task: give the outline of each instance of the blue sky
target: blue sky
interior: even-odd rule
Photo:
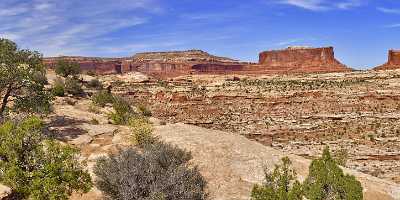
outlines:
[[[279,49],[294,45],[315,46],[334,46],[337,58],[347,65],[360,69],[374,66],[384,63],[387,59],[387,50],[392,49],[400,49],[400,0],[248,0],[244,1],[232,0],[70,0],[0,0],[0,36],[14,40],[22,47],[38,50],[46,56],[69,55],[98,56],[130,56],[137,52],[150,51],[201,49],[217,55],[226,56],[247,61],[257,61],[259,52],[266,50]]]

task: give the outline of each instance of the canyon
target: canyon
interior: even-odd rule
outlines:
[[[257,75],[189,75],[166,80],[134,80],[130,81],[127,75],[113,75],[101,77],[102,81],[112,86],[113,93],[123,97],[134,105],[144,105],[150,108],[155,117],[170,123],[184,123],[211,129],[232,132],[280,151],[312,159],[320,155],[323,148],[327,145],[335,152],[346,151],[348,156],[346,167],[400,184],[400,139],[400,116],[399,71],[367,71],[365,72],[341,72],[317,74]]]
[[[155,52],[139,53],[131,57],[121,58],[102,58],[80,57],[59,57],[45,58],[44,63],[50,68],[54,68],[58,60],[64,59],[76,62],[80,64],[83,71],[91,71],[100,74],[108,74],[132,72],[141,72],[145,74],[164,79],[193,74],[274,74],[297,73],[343,72],[352,70],[335,59],[334,54],[333,47],[318,48],[298,47],[290,47],[286,49],[274,51],[268,51],[260,53],[260,59],[259,63],[244,62],[224,57],[215,56],[200,50],[160,52]]]

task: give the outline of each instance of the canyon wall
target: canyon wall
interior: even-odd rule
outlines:
[[[58,59],[65,59],[79,63],[84,71],[92,71],[99,74],[122,73],[133,71],[141,72],[159,78],[171,78],[184,75],[197,74],[271,74],[294,73],[334,72],[347,71],[352,70],[335,59],[332,47],[320,48],[289,47],[283,50],[268,51],[260,53],[259,63],[242,62],[228,58],[215,56],[200,50],[161,52],[154,52],[140,53],[128,58],[103,58],[71,57],[46,58],[44,63],[53,69]]]
[[[379,66],[373,69],[376,70],[389,70],[400,69],[400,50],[389,50],[388,57],[388,62],[383,65]]]
[[[98,74],[111,74],[120,73],[124,72],[122,70],[123,58],[106,58],[90,57],[68,56],[64,56],[60,57],[56,57],[44,58],[44,64],[48,67],[52,69],[56,67],[57,62],[60,60],[65,60],[78,63],[80,66],[82,71],[85,72],[91,71]]]

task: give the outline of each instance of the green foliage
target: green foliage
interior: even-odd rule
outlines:
[[[189,167],[188,161],[191,159],[191,154],[170,145],[159,142],[146,145],[141,150],[135,149],[127,149],[116,155],[101,159],[97,161],[94,171],[97,177],[96,181],[96,185],[103,193],[107,199],[113,199],[120,200],[124,199],[173,200],[203,200],[207,198],[205,191],[206,182],[196,167]]]
[[[90,70],[86,72],[87,75],[92,76],[96,76],[96,72],[92,70]]]
[[[53,96],[57,96],[62,97],[65,95],[65,87],[64,83],[61,79],[57,79],[59,80],[56,80],[53,86],[52,91]]]
[[[132,131],[132,135],[133,143],[140,146],[144,146],[145,145],[154,143],[157,139],[152,136],[153,128],[148,119],[141,117],[134,117],[129,120],[129,124]]]
[[[91,88],[100,89],[104,88],[103,87],[102,83],[97,79],[92,79],[88,82],[87,86]]]
[[[66,78],[69,76],[75,76],[79,74],[80,72],[80,67],[79,63],[73,62],[74,61],[69,61],[64,59],[60,59],[57,63],[55,69],[56,74],[57,74]]]
[[[66,92],[75,96],[80,96],[84,94],[84,92],[82,88],[82,86],[80,82],[77,78],[73,77],[67,77],[65,81],[65,90]]]
[[[14,42],[6,39],[0,39],[0,108],[0,118],[4,117],[5,111],[10,110],[18,112],[29,112],[27,113],[42,112],[46,113],[50,111],[51,94],[45,90],[45,84],[47,84],[46,71],[42,63],[42,56],[40,53],[28,50],[20,50]],[[10,98],[14,100],[13,107],[9,107]]]
[[[292,162],[286,157],[282,159],[282,165],[276,165],[274,171],[270,172],[266,169],[266,182],[262,185],[254,185],[251,196],[251,200],[302,200],[303,195],[302,186],[297,180],[296,173],[290,166]]]
[[[46,138],[43,134],[43,122],[34,116],[26,119],[19,123],[13,122],[5,122],[0,128],[0,172],[0,182],[10,187],[15,194],[21,199],[46,200],[66,200],[73,191],[84,192],[88,192],[92,186],[90,175],[82,169],[77,159],[78,155],[78,150]]]
[[[342,148],[338,150],[337,150],[334,155],[334,159],[338,165],[344,166],[345,167],[347,163],[349,156],[347,149]]]
[[[96,105],[101,106],[99,107],[104,107],[105,105],[109,103],[113,103],[114,101],[114,97],[110,92],[103,90],[100,91],[96,93],[92,96],[92,102]]]
[[[140,113],[144,116],[146,117],[150,117],[152,116],[152,112],[145,106],[141,104],[142,105],[138,105],[137,108]]]
[[[114,112],[112,112],[109,114],[109,118],[112,122],[114,124],[120,125],[124,125],[128,123],[131,117],[136,115],[133,110],[129,103],[120,97],[115,97],[113,102],[113,106]]]
[[[345,175],[343,171],[337,164],[331,156],[328,147],[324,149],[322,157],[313,161],[310,166],[309,171],[309,175],[306,180],[304,184],[305,193],[307,198],[311,200],[329,199],[346,200],[363,200],[363,195],[361,183],[357,181],[355,177],[350,175]]]

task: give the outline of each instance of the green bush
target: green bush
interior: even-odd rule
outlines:
[[[338,150],[334,153],[334,159],[338,165],[344,166],[345,167],[347,163],[349,156],[348,150],[343,148],[342,148]]]
[[[56,64],[55,70],[56,74],[57,74],[66,78],[69,76],[75,76],[79,74],[80,72],[80,67],[79,63],[73,62],[74,61],[69,61],[64,59],[60,59]]]
[[[114,101],[114,97],[110,92],[103,90],[96,93],[92,96],[92,102],[96,105],[103,107],[107,104],[109,103],[113,103]]]
[[[102,83],[97,79],[92,79],[88,82],[87,86],[91,88],[102,89],[103,87]]]
[[[127,149],[116,155],[113,155],[108,158],[102,158],[97,161],[94,171],[97,177],[96,181],[96,185],[108,199],[143,199],[154,200],[158,199],[167,200],[203,200],[207,198],[205,191],[206,182],[196,167],[189,167],[188,161],[191,159],[191,154],[175,147],[159,142],[146,145],[141,150],[133,149]]]
[[[144,116],[146,117],[150,117],[152,116],[152,112],[145,106],[143,105],[138,105],[137,108],[140,113]]]
[[[65,80],[65,90],[66,92],[75,96],[80,96],[84,94],[84,92],[82,88],[82,86],[80,82],[77,78],[71,77],[73,78],[69,77]]]
[[[309,168],[309,174],[303,184],[300,184],[296,179],[296,172],[290,169],[291,161],[287,158],[282,159],[282,165],[277,165],[272,173],[266,173],[266,181],[263,186],[255,185],[250,196],[252,200],[300,200],[304,199],[315,200],[323,200],[327,199],[342,200],[363,200],[363,189],[360,182],[353,176],[344,174],[342,170],[331,156],[328,147],[325,149],[321,158],[313,160]]]
[[[129,121],[130,118],[136,115],[133,110],[129,103],[122,98],[120,97],[114,97],[113,106],[114,112],[112,112],[109,114],[109,118],[112,122],[113,124],[122,125],[126,125]]]
[[[59,80],[56,80],[53,86],[52,91],[53,96],[57,96],[62,97],[65,95],[65,87],[64,83],[61,79],[57,79]]]
[[[270,172],[266,169],[266,182],[262,185],[254,185],[251,195],[251,200],[303,200],[303,194],[302,187],[301,183],[296,180],[297,178],[296,172],[290,167],[291,163],[290,159],[286,157],[282,159],[282,165],[276,165],[274,171]]]
[[[0,182],[12,189],[13,195],[19,199],[48,200],[67,200],[72,192],[88,192],[92,186],[90,175],[85,171],[81,167],[78,160],[78,150],[65,145],[60,144],[54,140],[47,139],[42,132],[44,130],[42,121],[35,117],[31,117],[24,120],[19,123],[15,122],[6,122],[0,126],[0,172],[1,170]]]
[[[86,72],[87,75],[92,76],[96,76],[96,72],[94,70],[90,70]]]
[[[360,182],[356,180],[354,176],[349,175],[345,175],[343,171],[337,164],[331,156],[330,152],[328,147],[324,149],[322,157],[318,159],[312,161],[309,170],[309,175],[305,181],[304,186],[305,191],[307,199],[314,200],[326,199],[349,200],[363,200],[363,190]]]
[[[133,143],[140,146],[144,146],[144,145],[153,143],[157,140],[152,136],[153,128],[148,119],[140,117],[134,117],[129,120],[129,124],[132,131],[132,133]]]

